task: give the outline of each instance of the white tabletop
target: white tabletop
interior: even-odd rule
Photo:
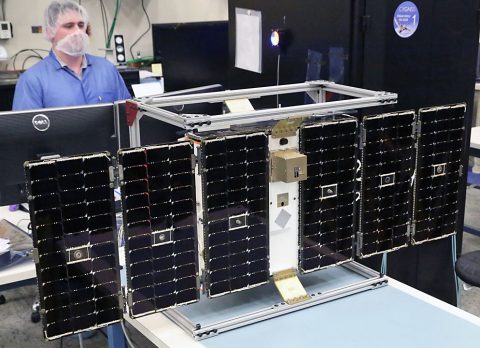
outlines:
[[[124,316],[127,321],[158,347],[186,348],[255,347],[266,347],[270,344],[275,347],[316,346],[319,341],[318,332],[322,334],[322,345],[330,346],[382,347],[388,342],[387,346],[398,348],[408,346],[413,348],[430,346],[443,347],[461,346],[466,347],[477,347],[480,336],[480,318],[472,315],[393,279],[389,279],[388,286],[363,292],[333,301],[229,331],[201,341],[196,341],[181,328],[162,314],[158,313],[135,319]],[[345,337],[338,336],[343,323],[350,325],[351,334]],[[305,326],[315,328],[318,324],[318,331],[305,330]],[[376,329],[375,337],[367,331]],[[280,332],[290,332],[283,336]]]
[[[32,260],[27,260],[14,266],[8,267],[4,269],[0,270],[0,286],[29,279],[36,278],[35,265]],[[18,210],[13,212],[9,211],[8,206],[0,206],[0,219],[5,219],[14,225],[18,226],[24,230],[27,230],[27,227],[30,221],[29,214],[25,212]]]
[[[480,127],[472,127],[471,130],[471,135],[470,146],[471,148],[480,149]]]

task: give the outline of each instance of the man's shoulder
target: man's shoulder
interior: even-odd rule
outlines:
[[[24,72],[23,71],[22,75],[29,76],[35,76],[40,73],[44,72],[44,71],[53,67],[50,61],[48,60],[50,59],[47,55],[47,57],[39,61],[33,65]]]
[[[54,73],[55,68],[49,60],[51,58],[47,57],[39,61],[33,65],[25,71],[20,75],[19,82],[25,82],[42,81],[46,78],[50,76],[53,71]]]

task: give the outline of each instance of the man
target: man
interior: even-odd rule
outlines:
[[[104,103],[131,98],[123,80],[114,65],[103,58],[94,56],[86,53],[89,40],[89,32],[88,15],[84,7],[70,0],[60,0],[51,2],[45,12],[44,32],[47,38],[52,44],[52,49],[47,57],[33,66],[21,75],[16,86],[13,104],[13,110],[18,110],[89,104]]]

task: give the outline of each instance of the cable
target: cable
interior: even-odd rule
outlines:
[[[1,0],[2,2],[1,6],[2,8],[2,13],[3,21],[7,20],[6,19],[5,6],[5,1],[7,0]]]
[[[130,47],[130,53],[132,57],[132,59],[136,59],[135,58],[133,54],[133,47],[148,33],[151,29],[151,24],[150,19],[144,5],[144,0],[142,0],[141,3],[142,8],[146,16],[148,23],[148,29],[138,37],[135,41]]]
[[[81,333],[80,333],[78,334],[77,334],[79,342],[79,346],[80,348],[84,348],[83,342],[83,338]]]
[[[19,227],[21,223],[26,221],[30,221],[30,219],[26,218],[22,218],[24,219],[19,219],[16,224],[17,227]]]
[[[116,0],[116,5],[114,18],[112,22],[112,24],[109,31],[106,46],[106,48],[110,48],[111,42],[111,37],[112,39],[114,29],[116,25],[117,17],[118,19],[119,10],[121,6],[121,0]]]
[[[37,59],[42,60],[43,58],[36,55],[29,55],[31,56],[27,56],[24,60],[22,64],[22,70],[25,70],[25,65],[28,60],[32,58],[36,58]]]
[[[37,48],[33,49],[29,48],[27,49],[23,49],[14,54],[10,59],[11,61],[13,58],[13,69],[16,70],[16,68],[15,63],[17,58],[21,53],[30,51],[36,54],[38,57],[44,59],[38,51],[42,51],[49,52],[48,50],[44,49],[39,49]],[[6,68],[7,69],[8,67],[8,62]]]
[[[457,306],[459,305],[460,301],[460,292],[459,283],[455,268],[456,263],[457,259],[457,245],[456,234],[452,235],[452,257],[453,269],[455,284],[456,294]]]
[[[108,29],[109,25],[108,23],[108,19],[104,2],[102,1],[104,0],[99,0],[102,17],[103,30],[104,32],[105,45],[107,44],[108,36]]]
[[[280,72],[280,52],[277,57],[277,86],[279,86]],[[276,106],[278,109],[279,105],[279,94],[277,94],[276,99]]]
[[[122,330],[127,341],[129,346],[132,348],[136,348],[135,344],[134,344],[129,336],[130,336],[127,332],[126,328],[124,324],[124,320],[121,320],[120,322],[122,329]]]
[[[387,253],[383,253],[382,258],[380,272],[382,275],[386,275],[387,273]]]

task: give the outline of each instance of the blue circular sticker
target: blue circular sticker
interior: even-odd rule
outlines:
[[[418,8],[413,2],[409,1],[405,1],[400,4],[397,8],[395,12],[393,21],[394,29],[398,36],[402,38],[407,38],[413,35],[418,27],[420,17]]]

